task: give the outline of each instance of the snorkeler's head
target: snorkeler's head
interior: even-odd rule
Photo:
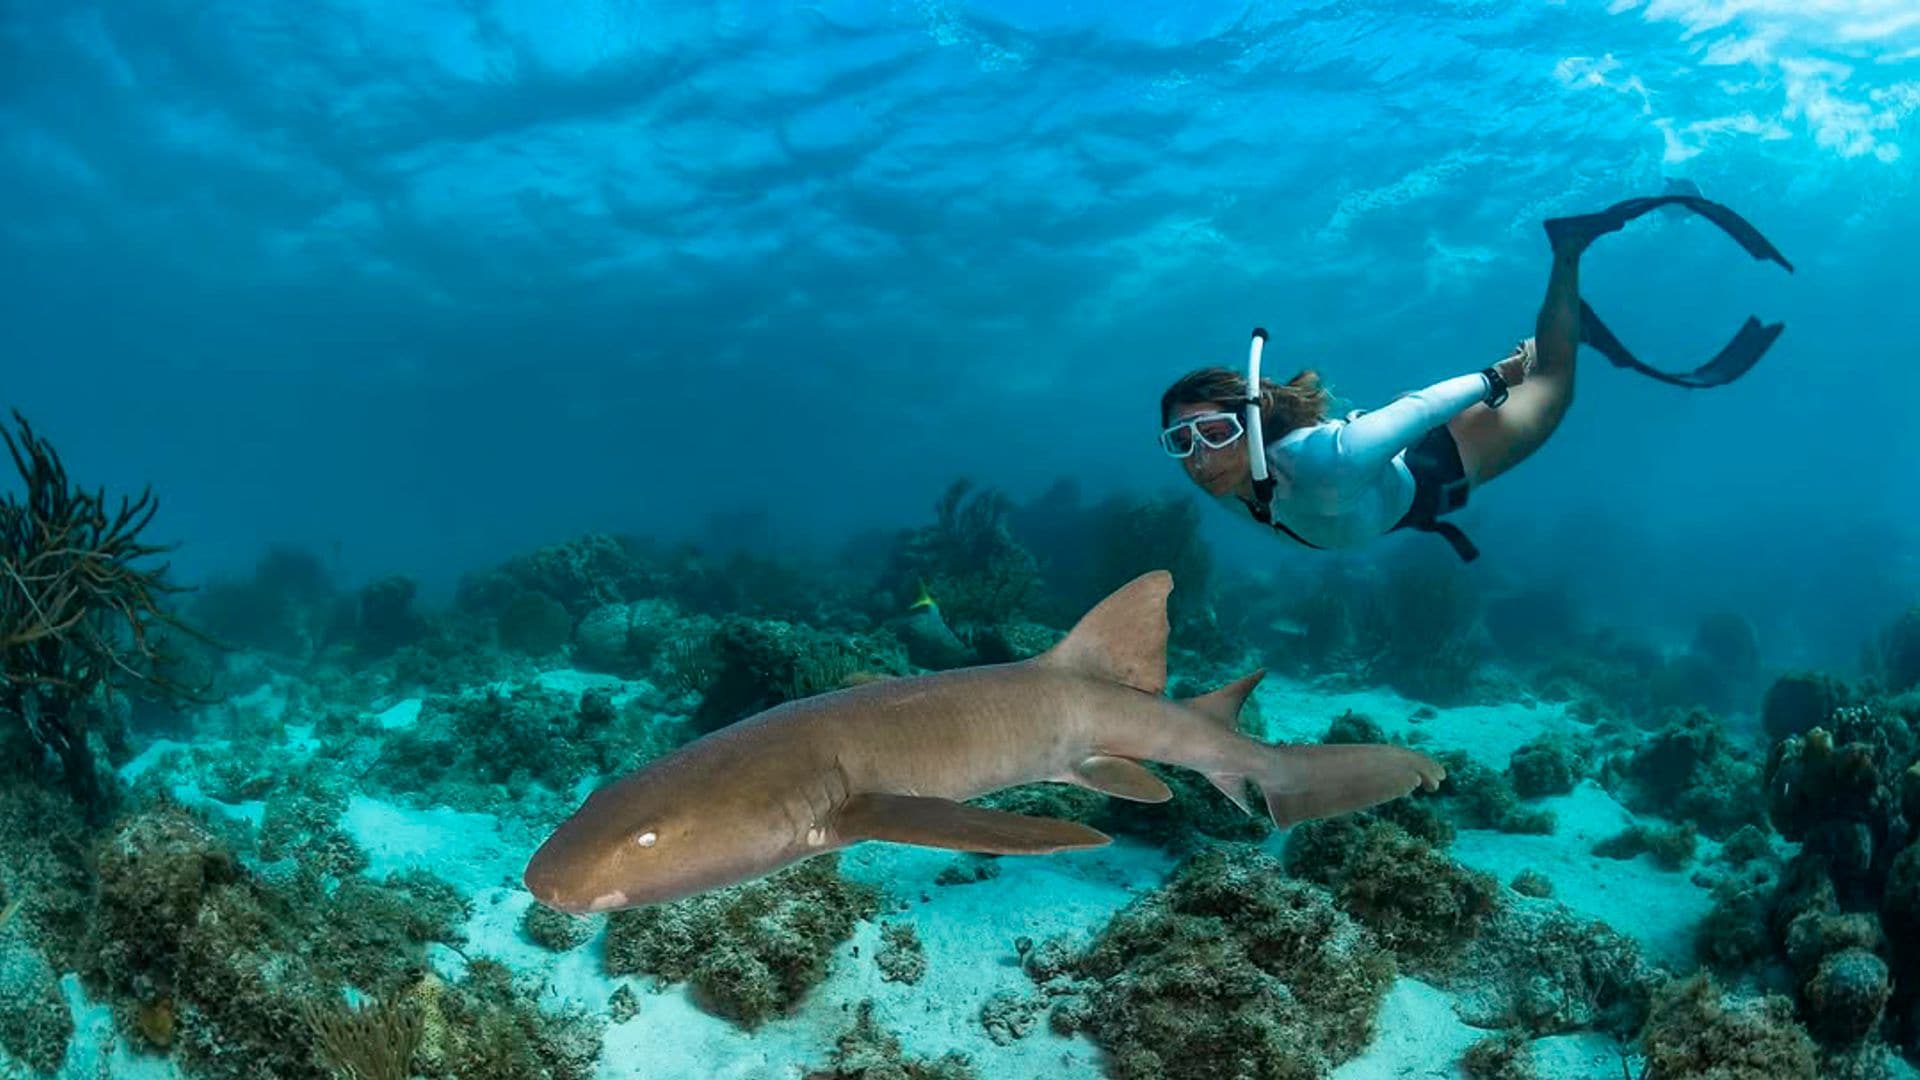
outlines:
[[[1246,402],[1247,375],[1222,367],[1194,369],[1171,385],[1161,396],[1161,447],[1180,460],[1189,478],[1211,495],[1222,496],[1234,491],[1251,475],[1243,421]],[[1325,418],[1329,397],[1316,372],[1303,370],[1284,385],[1262,378],[1261,413],[1264,440],[1269,443],[1296,429],[1318,423]]]

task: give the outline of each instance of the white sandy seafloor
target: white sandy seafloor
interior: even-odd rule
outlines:
[[[607,1027],[599,1075],[610,1080],[793,1080],[825,1062],[860,1001],[872,998],[879,1023],[899,1036],[906,1054],[929,1057],[962,1050],[985,1077],[1101,1077],[1100,1051],[1088,1038],[1053,1035],[1043,1017],[1025,1037],[998,1046],[979,1022],[980,1007],[997,990],[1029,995],[1036,989],[1016,962],[1015,940],[1069,934],[1085,940],[1132,899],[1159,886],[1177,862],[1166,851],[1124,840],[1090,852],[998,859],[998,878],[942,887],[933,880],[954,854],[870,843],[842,853],[843,872],[881,886],[896,904],[879,918],[911,918],[925,949],[926,973],[916,986],[883,981],[874,959],[881,940],[877,921],[863,922],[834,958],[830,975],[792,1014],[749,1033],[695,1008],[683,986],[657,988],[649,978],[612,979],[599,974],[599,939],[564,954],[550,953],[520,936],[519,919],[531,899],[517,884],[528,850],[506,838],[493,816],[447,810],[417,811],[362,797],[352,800],[345,823],[371,857],[370,877],[419,866],[452,882],[474,901],[467,954],[486,954],[546,978],[545,1005],[579,1004],[601,1015],[619,984],[630,981],[642,1004],[636,1017]],[[1685,873],[1662,871],[1646,856],[1623,862],[1591,854],[1593,844],[1620,831],[1634,816],[1590,780],[1570,795],[1540,801],[1558,815],[1557,831],[1546,837],[1461,829],[1452,856],[1509,883],[1522,868],[1538,869],[1554,883],[1554,900],[1637,939],[1651,960],[1690,970],[1692,930],[1711,905],[1709,894]],[[1522,704],[1432,711],[1388,692],[1329,693],[1270,676],[1256,698],[1267,738],[1317,741],[1331,720],[1350,708],[1378,722],[1391,735],[1422,729],[1434,750],[1458,749],[1501,769],[1512,750],[1543,731],[1582,729],[1557,706]],[[1373,1045],[1332,1074],[1338,1080],[1457,1076],[1461,1052],[1490,1033],[1462,1023],[1447,992],[1402,976],[1383,1003]],[[106,1008],[87,1002],[71,976],[65,982],[78,1027],[64,1076],[163,1080],[177,1075],[165,1061],[131,1054],[116,1040]],[[1622,1048],[1605,1035],[1583,1034],[1538,1039],[1533,1054],[1542,1076],[1615,1080],[1623,1074]],[[541,682],[568,690],[613,681],[572,672],[550,672]],[[419,705],[408,700],[381,713],[383,727],[406,726]],[[259,806],[226,807],[183,788],[180,796],[257,820]],[[435,946],[433,960],[451,974],[463,962],[454,951]],[[305,730],[288,728],[289,752],[305,750]],[[149,766],[164,744],[128,766],[129,774]],[[1285,836],[1274,835],[1267,844],[1278,855]],[[1702,861],[1717,849],[1703,840]],[[257,707],[277,708],[261,694]]]

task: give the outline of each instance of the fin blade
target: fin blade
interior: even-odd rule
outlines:
[[[1170,627],[1167,614],[1167,599],[1173,587],[1172,575],[1163,569],[1141,575],[1113,592],[1084,614],[1065,638],[1035,659],[1040,663],[1069,669],[1155,694],[1163,693],[1167,682],[1166,651]]]
[[[1172,792],[1165,782],[1141,764],[1130,759],[1106,755],[1095,755],[1080,763],[1071,775],[1074,783],[1118,797],[1141,802],[1159,803],[1171,800]]]
[[[1252,816],[1255,812],[1247,797],[1245,787],[1246,775],[1238,773],[1210,773],[1205,775],[1209,782],[1223,795],[1244,813]]]
[[[1246,701],[1266,675],[1266,670],[1257,669],[1237,680],[1209,692],[1186,700],[1184,704],[1198,712],[1215,720],[1230,730],[1238,730],[1239,715]]]
[[[842,841],[877,840],[944,849],[994,854],[1043,854],[1102,846],[1111,842],[1108,835],[1075,822],[1030,816],[977,807],[947,799],[866,792],[849,799],[834,816],[834,831]]]
[[[1284,827],[1306,820],[1335,816],[1363,809],[1410,794],[1417,786],[1432,790],[1447,776],[1444,767],[1425,755],[1403,747],[1381,744],[1341,744],[1333,745],[1295,745],[1270,748],[1275,762],[1257,779],[1275,826]]]

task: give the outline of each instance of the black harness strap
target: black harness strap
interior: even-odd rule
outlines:
[[[1407,523],[1406,527],[1439,535],[1446,540],[1463,562],[1471,562],[1479,557],[1479,549],[1456,524],[1441,520],[1426,520]]]
[[[1273,517],[1268,510],[1266,505],[1241,496],[1241,500],[1247,507],[1251,515],[1258,521],[1286,534],[1301,545],[1318,550],[1322,548],[1302,537],[1284,523]]]
[[[1463,562],[1471,562],[1479,557],[1479,549],[1456,524],[1441,520],[1429,518],[1406,521],[1403,527],[1435,534],[1446,540]],[[1322,551],[1321,546],[1308,541],[1284,523],[1273,517],[1265,505],[1242,496],[1241,500],[1256,520],[1285,534],[1305,547]]]

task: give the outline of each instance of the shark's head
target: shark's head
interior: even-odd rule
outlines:
[[[575,914],[605,912],[672,901],[763,876],[802,854],[780,808],[702,776],[700,770],[679,769],[664,761],[595,791],[532,855],[522,879],[536,900],[555,910]]]

